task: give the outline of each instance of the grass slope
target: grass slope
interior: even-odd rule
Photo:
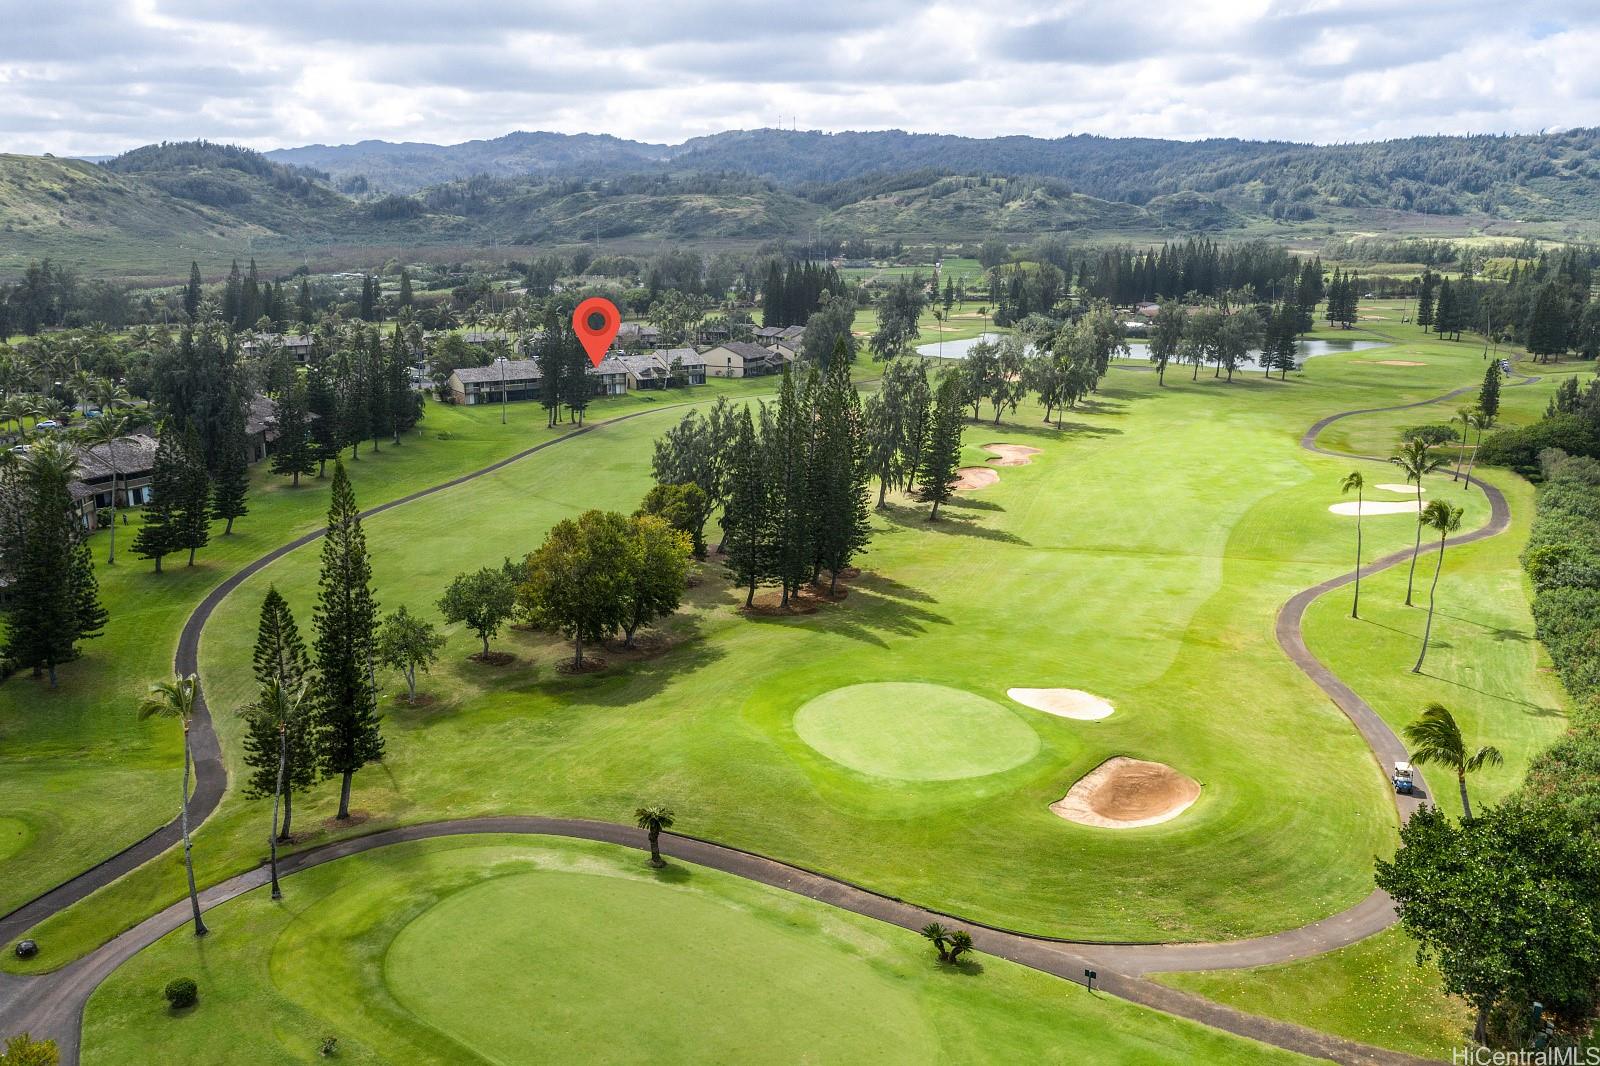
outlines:
[[[579,842],[473,837],[401,845],[319,867],[285,880],[285,900],[275,904],[260,890],[227,904],[212,914],[213,934],[201,943],[181,929],[135,957],[97,989],[85,1014],[84,1061],[106,1064],[144,1062],[153,1047],[171,1064],[223,1061],[245,1046],[261,1064],[307,1062],[326,1035],[338,1037],[340,1061],[356,1063],[633,1062],[880,1062],[981,1061],[1172,1063],[1193,1061],[1298,1062],[1300,1058],[1119,1002],[1000,960],[986,958],[956,969],[940,968],[918,935],[707,869],[682,864],[651,872],[636,852]],[[179,972],[197,978],[200,1004],[170,1016],[157,991]]]

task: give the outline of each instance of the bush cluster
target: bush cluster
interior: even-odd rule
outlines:
[[[1539,638],[1544,644],[1575,706],[1570,730],[1553,746],[1535,758],[1524,786],[1531,796],[1551,800],[1591,826],[1600,824],[1600,462],[1549,448],[1537,456],[1544,481],[1523,562],[1535,589],[1533,612]]]
[[[175,1010],[186,1008],[194,1005],[198,999],[198,992],[196,983],[193,979],[185,977],[171,979],[163,989],[163,994],[170,1007]]]

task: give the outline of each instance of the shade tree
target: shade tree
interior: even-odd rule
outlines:
[[[515,609],[516,592],[504,568],[484,567],[475,572],[458,574],[451,582],[437,602],[438,609],[447,623],[464,625],[478,636],[482,644],[480,659],[486,662],[491,658],[489,642],[511,617]]]

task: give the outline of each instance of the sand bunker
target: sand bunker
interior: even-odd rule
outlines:
[[[1412,495],[1416,495],[1417,487],[1409,484],[1390,483],[1376,485],[1375,487],[1382,491]],[[1425,494],[1426,490],[1424,487],[1423,491]]]
[[[1427,364],[1423,362],[1406,360],[1375,360],[1375,365],[1407,367],[1422,366]]]
[[[982,449],[995,454],[997,458],[991,461],[994,466],[1015,466],[1030,465],[1032,455],[1040,454],[1040,449],[1019,445],[993,443],[982,445]]]
[[[1415,499],[1408,501],[1380,501],[1344,502],[1331,505],[1328,510],[1336,515],[1353,516],[1358,515],[1365,516],[1404,513],[1417,513],[1422,509]]]
[[[999,482],[999,474],[989,467],[968,467],[957,470],[957,478],[951,483],[956,490],[972,490],[984,488]]]
[[[1111,829],[1133,828],[1158,824],[1175,818],[1193,804],[1200,794],[1200,783],[1164,764],[1118,756],[1106,760],[1074,784],[1063,799],[1049,806],[1053,813],[1078,824]]]
[[[1080,720],[1097,720],[1110,716],[1115,708],[1109,702],[1088,692],[1067,688],[1011,688],[1006,691],[1009,698],[1028,707],[1056,716]]]

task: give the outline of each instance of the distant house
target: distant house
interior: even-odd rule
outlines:
[[[708,350],[703,356],[707,375],[711,377],[738,378],[775,373],[781,370],[784,362],[782,355],[751,342],[731,341]]]
[[[655,326],[640,322],[624,322],[619,327],[615,340],[616,345],[625,350],[654,348],[660,342],[660,330]]]
[[[452,403],[470,405],[501,402],[503,389],[505,402],[518,402],[538,399],[541,393],[542,375],[536,360],[529,359],[517,360],[500,360],[483,367],[460,368],[452,373],[445,384]],[[594,380],[594,390],[597,395],[624,395],[629,389],[629,371],[618,357],[609,357],[586,371]]]
[[[242,342],[239,347],[242,354],[253,355],[261,353],[272,347],[279,347],[288,353],[297,364],[304,365],[310,362],[314,348],[314,341],[311,335],[303,334],[257,333]]]
[[[541,376],[536,359],[500,361],[484,367],[459,368],[450,375],[446,385],[453,403],[464,405],[500,402],[502,389],[505,393],[504,399],[508,402],[538,399]]]
[[[279,430],[276,403],[265,395],[257,394],[250,399],[246,414],[246,434],[249,463],[256,463],[266,458],[279,438]]]
[[[779,338],[763,346],[782,357],[785,362],[793,362],[800,352],[800,343],[787,338]]]
[[[116,507],[137,507],[148,503],[157,443],[154,437],[144,434],[131,434],[108,444],[98,444],[79,449],[74,479],[69,485],[74,511],[84,528],[91,531],[99,527],[99,511],[112,507],[114,479]]]
[[[1158,313],[1160,309],[1157,303],[1147,301],[1138,303],[1135,307],[1135,312],[1139,315],[1147,319],[1153,319]]]
[[[620,355],[613,358],[627,370],[627,384],[630,389],[661,389],[676,384],[697,385],[705,383],[706,371],[704,358],[692,348],[659,349],[643,355]],[[673,374],[676,365],[677,381]]]
[[[513,339],[510,334],[501,332],[467,331],[460,334],[461,340],[466,344],[476,347],[487,347],[496,343],[503,342],[509,345]]]

